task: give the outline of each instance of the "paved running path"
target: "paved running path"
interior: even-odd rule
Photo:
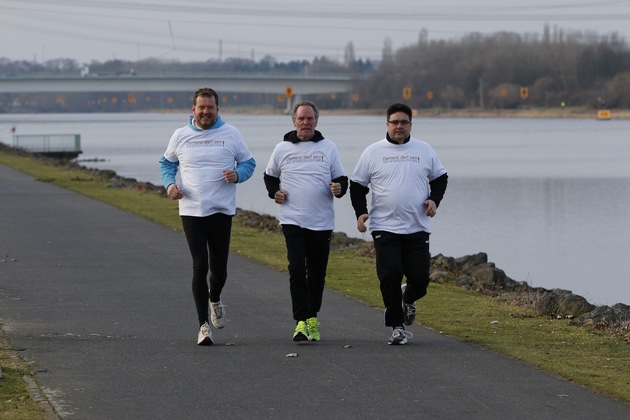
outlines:
[[[321,317],[322,342],[316,343],[294,343],[287,276],[238,256],[233,248],[228,282],[223,295],[228,317],[227,327],[215,333],[215,346],[196,346],[197,325],[190,285],[190,259],[183,235],[101,203],[54,186],[0,165],[0,322],[10,341],[32,366],[36,380],[60,418],[75,419],[301,418],[334,419],[372,418],[483,419],[529,418],[534,419],[630,419],[630,406],[598,394],[498,354],[415,325],[408,328],[415,336],[407,346],[387,346],[390,331],[383,326],[383,311],[326,290]]]

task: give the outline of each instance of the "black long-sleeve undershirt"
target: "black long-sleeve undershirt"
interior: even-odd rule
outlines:
[[[274,198],[277,191],[280,190],[280,178],[271,176],[265,173],[264,176],[264,181],[268,194],[269,198]],[[339,198],[343,197],[346,193],[348,189],[348,177],[344,175],[331,180],[332,182],[341,184],[341,194],[335,197]]]
[[[367,195],[369,192],[369,188],[351,180],[350,183],[350,192],[351,202],[357,218],[361,215],[368,213],[367,204]],[[438,207],[446,191],[448,180],[448,175],[445,173],[434,180],[429,182],[430,190],[430,194],[428,198],[436,203],[437,208]]]

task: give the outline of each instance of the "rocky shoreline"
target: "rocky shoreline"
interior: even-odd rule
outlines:
[[[494,263],[490,262],[486,253],[482,252],[476,254],[455,258],[439,254],[432,257],[430,272],[431,282],[454,285],[490,296],[505,296],[511,303],[528,307],[540,315],[556,319],[569,319],[572,324],[612,333],[623,337],[626,343],[630,343],[630,306],[619,302],[612,306],[596,306],[590,303],[586,299],[567,290],[532,287],[525,282],[517,281],[508,277],[504,271],[496,267]],[[76,162],[37,156],[55,165],[81,170],[109,182],[110,188],[127,188],[145,192],[158,194],[167,197],[163,187],[129,178],[121,177],[111,170],[100,170],[87,168]],[[331,244],[332,251],[345,250],[368,256],[374,256],[373,242],[352,238],[341,232],[334,232]],[[278,220],[274,217],[238,208],[235,218],[238,222],[250,227],[273,232],[280,232]],[[0,144],[0,148],[17,154],[32,155]]]

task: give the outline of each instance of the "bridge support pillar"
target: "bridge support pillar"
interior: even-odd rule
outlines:
[[[289,114],[291,112],[292,106],[292,102],[293,96],[287,96],[286,106],[285,113]]]
[[[287,104],[285,112],[287,113],[291,113],[294,104],[299,102],[302,100],[302,96],[298,94],[297,95],[293,95],[289,97],[287,97]]]

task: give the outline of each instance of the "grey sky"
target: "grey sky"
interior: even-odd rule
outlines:
[[[427,29],[430,40],[456,38],[472,32],[490,33],[508,31],[523,34],[542,34],[545,24],[568,31],[592,31],[605,36],[617,31],[630,43],[630,0],[430,0],[401,0],[394,2],[379,0],[325,0],[304,2],[284,0],[222,0],[205,2],[184,0],[0,0],[0,58],[41,61],[57,58],[74,58],[80,63],[113,59],[134,60],[149,58],[185,61],[196,61],[232,57],[260,59],[268,54],[282,62],[324,56],[333,59],[343,59],[345,45],[352,41],[356,58],[379,59],[385,40],[390,39],[394,49],[416,43],[421,29]]]

